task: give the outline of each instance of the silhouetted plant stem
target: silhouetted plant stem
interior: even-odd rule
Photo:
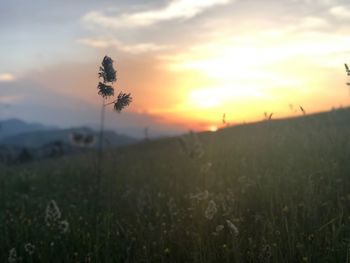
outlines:
[[[105,98],[102,98],[101,114],[100,119],[99,141],[98,153],[97,166],[97,184],[98,194],[100,194],[101,183],[102,171],[102,165],[104,141],[104,130],[105,110]]]
[[[104,139],[104,129],[105,109],[105,103],[104,105],[105,100],[103,97],[102,101],[101,112],[100,121],[99,140],[98,152],[97,163],[97,175],[96,190],[97,188],[96,195],[97,193],[96,197],[99,198],[100,196],[101,187],[102,167],[103,151],[104,143],[103,145]]]
[[[101,199],[102,178],[103,174],[102,167],[103,157],[104,135],[105,108],[109,105],[114,104],[114,109],[119,113],[127,106],[131,103],[132,99],[131,94],[128,94],[120,92],[116,99],[115,99],[110,103],[106,103],[107,99],[114,97],[114,90],[113,83],[117,81],[116,71],[113,66],[113,61],[109,56],[105,56],[99,69],[99,82],[97,86],[98,93],[102,98],[101,113],[100,120],[99,141],[97,157],[96,168],[96,183],[94,179],[95,186],[94,211],[95,242],[95,247],[96,261],[98,261],[99,243],[99,238],[100,234],[99,227],[99,216],[101,213]]]

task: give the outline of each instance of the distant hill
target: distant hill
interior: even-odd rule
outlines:
[[[51,130],[56,129],[58,129],[52,126],[47,126],[37,123],[28,123],[18,119],[7,119],[9,120],[4,120],[0,121],[0,140],[5,137],[10,136],[36,131]]]
[[[81,127],[66,129],[62,129],[46,126],[39,124],[30,124],[20,120],[14,119],[0,122],[0,163],[14,163],[32,160],[36,160],[50,157],[54,157],[95,149],[99,146],[99,133],[91,128],[85,127]],[[124,146],[135,143],[139,140],[125,135],[120,135],[113,131],[104,131],[104,148]]]
[[[58,141],[64,144],[75,144],[72,141],[72,134],[76,133],[81,134],[85,134],[93,136],[95,141],[94,145],[96,146],[98,143],[98,133],[89,128],[85,127],[81,127],[77,128],[65,129],[45,130],[28,132],[6,137],[0,140],[0,145],[31,148],[36,148],[44,146],[53,142],[57,142]],[[116,147],[134,143],[138,140],[124,135],[120,135],[112,131],[105,131],[104,136],[105,141],[104,142],[105,147]]]

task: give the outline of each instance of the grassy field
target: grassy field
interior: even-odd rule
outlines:
[[[96,154],[92,153],[72,156],[14,167],[0,167],[0,262],[107,262],[350,262],[350,109],[344,109],[322,114],[281,121],[269,121],[223,129],[213,133],[188,134],[181,137],[146,142],[116,150],[109,150],[104,153],[103,162],[102,191],[99,200],[97,227],[95,221]]]

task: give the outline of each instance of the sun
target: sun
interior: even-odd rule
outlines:
[[[215,125],[211,125],[210,127],[209,125],[209,131],[212,132],[216,132],[218,129],[219,128]]]

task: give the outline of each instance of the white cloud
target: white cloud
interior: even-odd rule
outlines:
[[[96,48],[109,48],[111,47],[122,51],[128,53],[134,54],[138,54],[148,52],[158,51],[163,50],[169,48],[169,46],[162,45],[158,45],[153,43],[149,43],[129,44],[125,44],[115,39],[92,38],[84,38],[84,39],[77,40],[83,44]]]
[[[350,8],[347,8],[343,6],[334,6],[336,7],[332,7],[329,12],[334,16],[337,18],[344,19],[350,19]]]
[[[315,4],[322,5],[334,5],[336,1],[337,0],[293,0],[291,1],[296,2],[300,4],[317,5]]]
[[[311,29],[309,30],[316,29],[322,29],[329,28],[330,26],[329,22],[325,19],[320,17],[308,16],[309,17],[302,18],[299,25],[296,26],[300,28],[298,29]]]
[[[7,73],[3,73],[1,74],[0,72],[0,82],[7,82],[14,81],[15,78],[13,74]]]
[[[177,19],[188,19],[196,16],[197,15],[214,6],[226,4],[233,0],[175,0],[163,8],[154,10],[150,10],[133,13],[122,14],[117,16],[110,16],[106,15],[102,12],[98,12],[96,11],[88,13],[82,18],[83,21],[92,24],[115,28],[124,27],[128,27],[149,26],[163,21],[167,21]]]

